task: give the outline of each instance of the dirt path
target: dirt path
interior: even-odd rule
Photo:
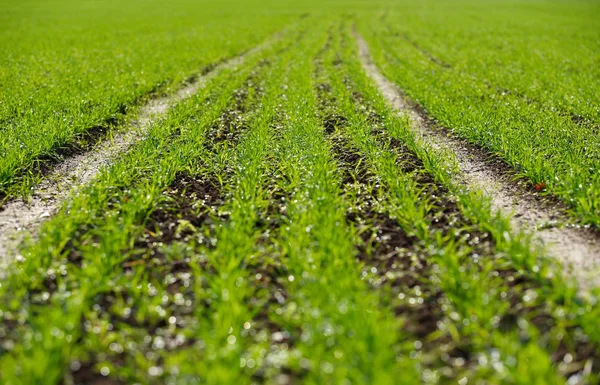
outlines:
[[[75,156],[69,157],[57,165],[53,169],[36,188],[29,202],[18,199],[7,202],[0,210],[0,277],[16,253],[18,244],[23,241],[26,235],[30,233],[46,219],[52,216],[71,192],[91,181],[103,167],[108,165],[120,154],[124,153],[136,142],[144,138],[152,123],[167,112],[174,104],[193,95],[211,79],[217,75],[221,70],[242,64],[246,56],[262,49],[262,45],[239,56],[223,62],[204,75],[198,75],[175,94],[154,99],[139,108],[137,117],[129,123],[127,128],[117,133],[109,140],[101,141],[89,151]]]
[[[449,131],[433,127],[422,109],[404,96],[401,90],[382,74],[373,61],[367,43],[359,34],[355,33],[362,65],[368,75],[375,83],[388,102],[399,112],[408,117],[414,130],[419,132],[424,141],[439,149],[448,149],[456,155],[461,173],[457,177],[460,183],[472,188],[482,190],[492,198],[492,208],[511,215],[512,225],[533,234],[535,238],[547,248],[547,254],[563,262],[569,273],[579,281],[581,287],[600,286],[600,240],[598,234],[588,229],[566,225],[571,221],[566,215],[564,205],[543,198],[533,192],[522,183],[513,182],[508,171],[508,166],[499,160],[494,160],[483,150],[449,135]]]

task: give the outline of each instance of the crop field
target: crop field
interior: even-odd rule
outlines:
[[[594,0],[279,0],[172,0],[82,1],[0,0],[0,384],[103,385],[156,384],[456,384],[591,385],[600,383],[600,48],[600,3]]]

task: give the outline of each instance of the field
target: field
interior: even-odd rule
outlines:
[[[600,382],[600,79],[600,3],[590,0],[473,0],[281,1],[269,0],[79,1],[0,0],[0,321],[0,383],[5,384],[470,384],[596,384]]]

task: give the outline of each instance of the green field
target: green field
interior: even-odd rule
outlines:
[[[197,92],[151,120],[145,136],[103,167],[90,182],[78,187],[48,215],[25,229],[26,239],[18,247],[0,281],[0,383],[5,384],[524,384],[597,384],[600,380],[600,290],[580,282],[536,240],[536,233],[515,227],[510,211],[496,212],[491,198],[477,188],[462,185],[455,154],[431,145],[392,107],[362,67],[356,36],[365,38],[376,66],[412,100],[433,126],[488,157],[515,185],[515,197],[527,194],[551,203],[565,213],[550,227],[584,229],[600,244],[600,5],[597,1],[411,0],[276,1],[272,0],[78,1],[0,1],[0,212],[14,203],[35,200],[37,186],[70,157],[89,154],[97,146],[129,130],[141,107],[160,97],[167,98],[207,74]]]

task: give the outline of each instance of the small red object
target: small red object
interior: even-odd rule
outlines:
[[[546,188],[546,184],[543,182],[539,182],[541,183],[536,183],[535,187],[536,191],[540,191]]]

